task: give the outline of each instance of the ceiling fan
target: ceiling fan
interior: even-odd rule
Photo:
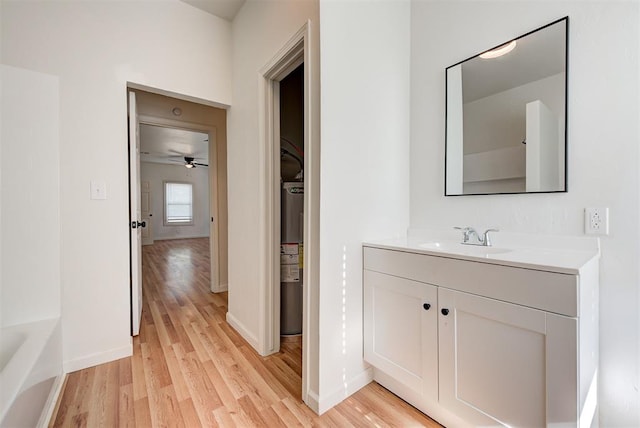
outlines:
[[[184,156],[184,160],[185,162],[184,166],[187,168],[194,168],[198,166],[208,167],[210,165],[204,163],[196,162],[195,161],[196,158],[187,156]]]
[[[207,167],[210,165],[196,161],[203,158],[198,158],[191,156],[182,156],[183,160],[173,159],[169,159],[170,162],[183,163],[185,167],[190,169],[194,168],[198,166]]]

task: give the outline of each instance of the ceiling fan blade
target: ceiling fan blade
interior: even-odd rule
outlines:
[[[193,162],[192,162],[193,165],[200,166],[208,167],[210,165],[201,163]]]

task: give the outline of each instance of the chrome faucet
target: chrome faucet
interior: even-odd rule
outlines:
[[[492,245],[490,237],[490,232],[498,232],[498,229],[488,229],[480,236],[474,228],[470,227],[454,227],[454,229],[462,231],[463,237],[461,244],[469,245],[488,246]]]

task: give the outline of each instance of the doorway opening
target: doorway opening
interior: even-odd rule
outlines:
[[[208,272],[210,280],[207,288],[212,292],[223,292],[227,290],[226,118],[226,110],[173,96],[166,95],[161,91],[151,92],[129,84],[130,147],[130,170],[131,278],[132,335],[136,335],[139,331],[142,308],[142,245],[147,253],[151,247],[161,241],[181,239],[185,251],[199,251],[208,247]]]
[[[275,204],[277,212],[279,206],[280,238],[280,327],[281,344],[302,344],[302,325],[304,249],[304,64],[301,64],[279,82],[276,99],[278,103],[279,121],[279,148],[280,158],[279,173],[275,176],[281,181],[280,198]]]
[[[259,114],[260,124],[260,158],[262,167],[261,194],[261,204],[265,214],[263,228],[264,234],[260,239],[264,246],[261,252],[260,269],[265,282],[261,285],[259,300],[261,326],[258,339],[260,355],[268,355],[281,350],[281,336],[287,316],[286,300],[300,301],[295,291],[302,292],[301,318],[302,362],[302,400],[313,409],[318,409],[317,394],[310,388],[317,383],[318,360],[316,355],[319,338],[317,320],[319,232],[319,149],[318,116],[310,96],[317,93],[317,83],[312,78],[312,63],[317,57],[311,47],[311,23],[307,22],[260,71],[259,90],[261,101]],[[282,134],[290,131],[281,122],[281,103],[283,80],[286,89],[288,77],[293,80],[298,72],[301,79],[302,93],[294,104],[303,104],[295,112],[297,132],[290,136]],[[280,254],[284,252],[295,252],[296,244],[284,248],[281,222],[287,216],[302,219],[293,228],[299,227],[298,236],[302,235],[301,242],[297,242],[297,254]],[[302,189],[302,214],[297,207],[294,214],[283,214],[281,204],[285,197],[296,200],[293,195],[283,196],[287,190],[281,182],[291,179],[292,188]],[[297,257],[299,282],[294,282],[296,272],[295,263]],[[300,141],[285,141],[280,138],[295,139]],[[289,277],[293,283],[280,281]],[[303,135],[300,140],[300,127]]]

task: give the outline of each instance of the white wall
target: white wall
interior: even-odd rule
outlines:
[[[322,116],[320,263],[320,410],[326,410],[371,379],[362,358],[362,241],[405,234],[409,218],[409,88],[410,6],[409,1],[322,1],[320,5]]]
[[[131,354],[129,284],[128,179],[126,83],[130,81],[215,102],[229,104],[231,80],[230,23],[176,0],[148,2],[129,1],[53,2],[1,2],[1,58],[3,63],[58,76],[60,80],[60,130],[61,242],[62,308],[65,370],[74,370]],[[89,200],[89,184],[91,180],[105,181],[108,200]]]
[[[311,19],[311,44],[317,56],[319,39],[318,30],[318,2],[314,0],[290,0],[286,1],[247,1],[233,22],[233,105],[228,114],[228,168],[229,246],[229,289],[228,316],[250,342],[256,345],[261,334],[259,298],[265,279],[261,277],[260,270],[261,250],[266,246],[262,239],[265,234],[260,202],[261,193],[262,169],[259,159],[260,152],[258,126],[259,122],[258,111],[259,105],[258,82],[259,72],[298,31]],[[304,338],[315,347],[308,357],[313,374],[307,380],[310,389],[317,392],[318,377],[317,368],[317,329]],[[313,57],[311,72],[316,80],[316,87],[312,87],[313,121],[316,127],[319,120],[318,76],[319,68],[318,57]]]
[[[203,167],[188,169],[181,165],[172,165],[145,162],[141,164],[141,181],[150,181],[151,197],[152,228],[153,238],[157,240],[204,237],[209,237],[209,184],[208,169]],[[194,224],[183,226],[165,226],[163,219],[164,213],[164,181],[184,182],[193,184],[193,208]]]
[[[0,117],[2,122],[0,150],[2,154],[1,173],[1,244],[0,297],[1,310],[0,327],[59,317],[61,307],[60,256],[59,122],[58,118],[59,80],[54,76],[1,65],[0,83],[1,103]]]
[[[640,357],[639,228],[640,164],[639,139],[640,89],[639,44],[640,14],[638,2],[457,1],[449,2],[413,1],[412,6],[411,35],[411,227],[450,229],[454,225],[473,226],[498,225],[503,231],[561,235],[583,235],[583,208],[591,206],[610,207],[610,235],[602,238],[600,301],[600,427],[640,427]],[[559,18],[569,14],[568,194],[472,196],[443,198],[444,158],[444,71],[446,67],[485,49]]]

